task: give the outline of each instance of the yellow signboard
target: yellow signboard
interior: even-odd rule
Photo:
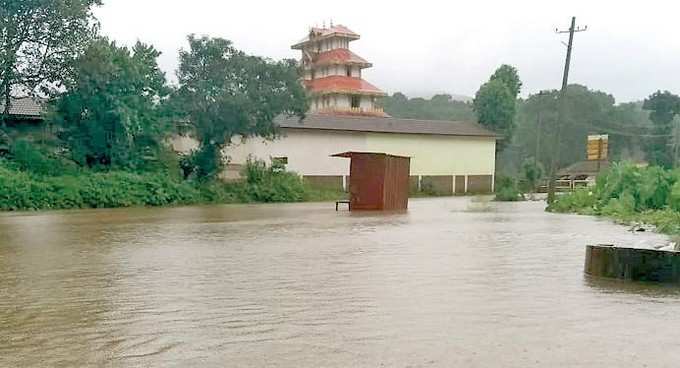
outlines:
[[[587,154],[587,160],[606,160],[608,156],[608,135],[588,135]]]

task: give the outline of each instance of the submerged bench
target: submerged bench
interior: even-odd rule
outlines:
[[[339,205],[342,204],[347,204],[348,209],[351,209],[351,204],[349,200],[338,200],[340,201],[336,201],[335,206],[336,213],[339,209]]]
[[[617,247],[610,245],[589,245],[586,250],[585,273],[591,276],[598,277],[613,278],[625,280],[661,282],[666,283],[680,283],[680,252],[661,250]]]

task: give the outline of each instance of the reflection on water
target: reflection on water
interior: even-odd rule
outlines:
[[[0,367],[79,367],[83,366],[204,367],[236,366],[413,367],[565,366],[671,367],[680,361],[680,350],[674,348],[680,340],[680,292],[673,287],[590,279],[582,275],[585,244],[606,242],[648,247],[666,242],[662,236],[651,234],[634,234],[608,222],[587,217],[543,213],[541,203],[473,203],[464,198],[414,200],[408,213],[378,214],[335,212],[330,204],[263,205],[109,210],[0,215]]]

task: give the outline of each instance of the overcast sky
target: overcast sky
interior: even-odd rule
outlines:
[[[576,16],[578,25],[588,25],[588,31],[576,35],[570,83],[579,83],[613,94],[619,102],[641,99],[658,89],[667,89],[680,94],[680,4],[675,1],[578,0],[564,1],[542,0],[395,1],[249,0],[105,0],[105,5],[96,12],[105,35],[126,44],[134,43],[138,39],[152,44],[162,51],[161,65],[173,79],[178,49],[185,47],[185,36],[191,33],[231,39],[236,47],[248,53],[277,59],[300,57],[290,46],[305,36],[310,26],[322,25],[324,21],[345,25],[361,35],[361,39],[350,44],[353,51],[373,63],[374,67],[365,71],[364,78],[389,93],[401,91],[410,96],[426,96],[442,92],[472,96],[498,65],[505,63],[516,66],[524,83],[523,95],[544,89],[559,88],[566,49],[567,36],[554,34],[555,28],[567,29],[572,15]]]

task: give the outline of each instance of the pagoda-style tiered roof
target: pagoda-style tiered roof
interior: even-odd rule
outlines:
[[[386,94],[370,83],[362,79],[362,70],[373,66],[370,62],[349,50],[349,44],[353,41],[359,39],[359,35],[341,24],[328,28],[312,28],[307,37],[291,47],[301,51],[302,55],[301,61],[303,82],[311,97],[310,106],[310,112],[323,114],[383,117],[387,116],[377,104],[377,97],[385,96]]]
[[[291,47],[294,49],[300,49],[304,48],[304,46],[313,41],[317,41],[329,38],[334,36],[338,36],[352,40],[357,40],[361,37],[358,34],[352,31],[348,28],[342,25],[335,25],[328,28],[324,28],[314,27],[310,29],[309,35]]]
[[[305,81],[305,85],[310,93],[317,94],[350,93],[355,93],[379,96],[383,96],[387,94],[368,82],[360,78],[343,76],[329,76],[327,77],[319,78]]]
[[[340,48],[319,53],[313,60],[314,65],[320,66],[325,65],[356,65],[365,68],[371,67],[373,65],[348,49]]]

